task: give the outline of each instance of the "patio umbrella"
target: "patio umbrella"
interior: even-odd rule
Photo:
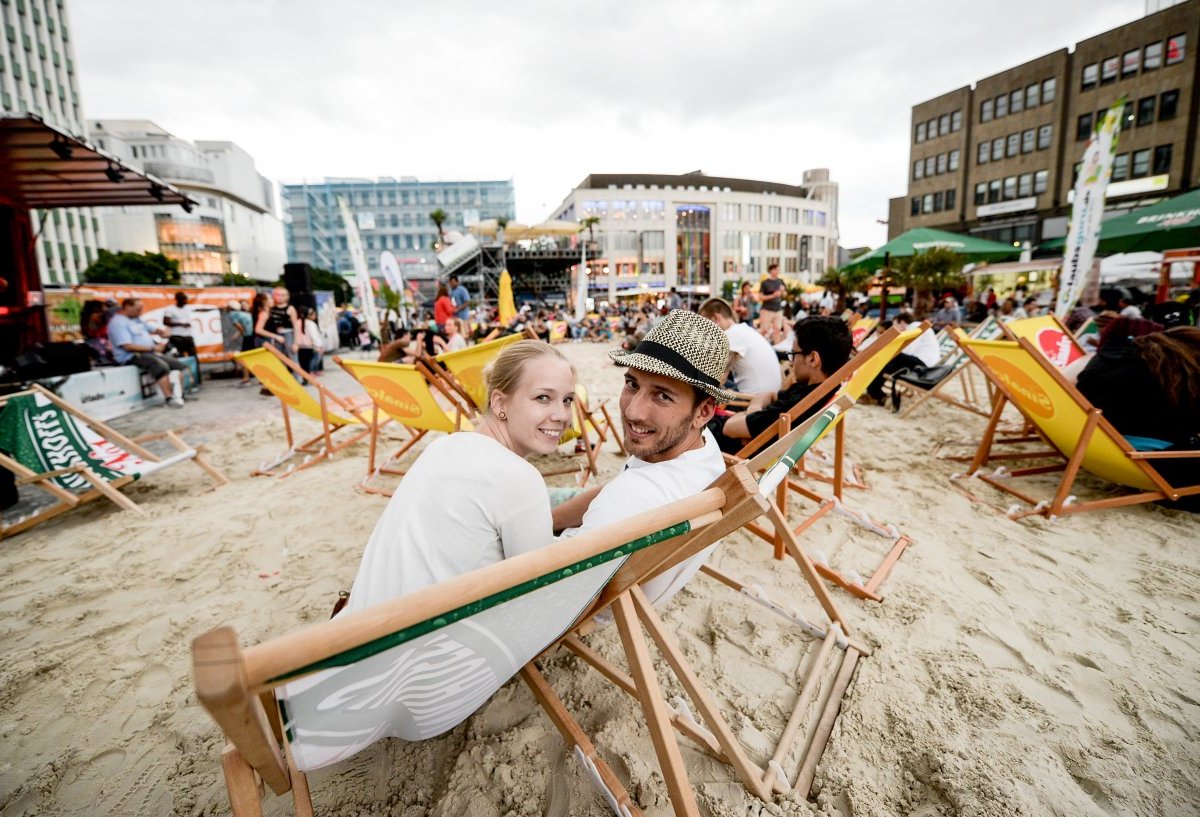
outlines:
[[[1152,250],[1158,251],[1200,246],[1200,187],[1186,193],[1102,222],[1097,253],[1110,254]],[[1044,242],[1039,249],[1061,248],[1066,239],[1058,238]]]
[[[576,222],[561,220],[550,220],[534,226],[530,228],[527,235],[532,236],[571,236],[579,234],[583,227]]]
[[[853,260],[842,268],[843,270],[862,269],[873,271],[883,267],[886,253],[894,258],[910,257],[935,247],[943,247],[961,255],[968,261],[993,261],[1018,256],[1021,251],[1012,245],[929,228],[913,228],[873,251]]]
[[[502,325],[506,325],[516,316],[516,311],[512,288],[512,277],[506,268],[501,273],[499,280],[498,313],[499,319]]]

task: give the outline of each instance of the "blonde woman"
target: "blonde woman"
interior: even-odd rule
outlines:
[[[477,430],[446,435],[430,443],[406,474],[370,536],[346,609],[358,610],[515,555],[542,548],[553,540],[550,500],[541,474],[525,457],[553,453],[571,419],[576,375],[570,363],[548,343],[524,339],[503,350],[485,373],[489,404]]]

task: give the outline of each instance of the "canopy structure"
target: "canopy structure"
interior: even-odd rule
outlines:
[[[536,225],[530,226],[514,221],[508,222],[504,228],[504,237],[507,242],[546,236],[570,236],[579,234],[582,228],[579,223],[560,220],[552,220]],[[499,227],[497,219],[486,219],[470,227],[471,232],[481,236],[494,237],[499,233]]]
[[[1097,253],[1110,254],[1152,250],[1158,251],[1200,246],[1200,187],[1183,194],[1102,222]],[[1066,242],[1063,237],[1044,242],[1039,249],[1059,249]]]
[[[885,256],[889,255],[893,258],[910,257],[936,247],[946,248],[965,257],[966,261],[1002,260],[1018,256],[1020,251],[1017,247],[972,236],[957,234],[930,228],[914,228],[893,239],[884,245],[848,263],[841,269],[863,269],[873,271],[884,267]]]

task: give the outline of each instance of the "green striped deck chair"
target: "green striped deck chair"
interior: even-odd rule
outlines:
[[[234,815],[260,814],[258,778],[279,795],[292,790],[298,814],[312,814],[306,772],[342,761],[381,739],[427,740],[456,727],[519,672],[615,813],[628,817],[642,813],[535,666],[534,659],[563,642],[585,653],[589,650],[574,632],[590,627],[597,612],[612,610],[629,665],[628,675],[601,663],[596,668],[639,699],[676,815],[699,814],[673,729],[727,760],[749,790],[763,798],[790,785],[781,765],[786,750],[758,764],[750,760],[638,586],[691,558],[771,507],[762,494],[769,494],[816,437],[850,404],[843,399],[759,455],[774,463],[757,484],[744,465],[735,466],[699,494],[348,615],[243,649],[232,627],[215,629],[193,641],[193,674],[198,698],[229,739],[222,760]],[[804,621],[794,609],[776,609],[812,638],[818,658],[804,665],[821,676],[797,692],[796,711],[816,710],[810,730],[784,729],[789,742],[802,741],[813,770],[857,661],[867,650],[849,639],[841,617],[806,557],[794,550],[830,623],[820,626]],[[643,627],[670,665],[709,726],[668,708],[651,662]]]
[[[28,512],[0,524],[0,537],[13,534],[93,500],[105,497],[124,510],[145,512],[121,490],[131,482],[181,462],[192,461],[204,470],[218,485],[228,483],[226,477],[205,459],[202,447],[191,447],[173,430],[130,439],[35,383],[30,389],[0,398],[0,465],[14,474],[18,486],[29,485],[42,489],[51,499],[50,504],[33,502]],[[165,440],[176,452],[163,459],[143,446],[156,440]],[[18,512],[26,505],[19,503]]]
[[[989,382],[985,381],[987,392],[981,392],[973,376],[971,360],[958,347],[953,338],[954,327],[947,327],[938,334],[939,349],[944,353],[937,366],[948,366],[952,370],[929,390],[907,383],[902,379],[895,381],[895,385],[900,391],[907,405],[898,413],[901,418],[907,417],[932,398],[980,416],[989,417],[993,396]],[[1004,336],[1002,324],[990,315],[970,332],[971,337],[981,339],[994,339]],[[957,384],[961,392],[961,397],[950,392],[951,384]]]

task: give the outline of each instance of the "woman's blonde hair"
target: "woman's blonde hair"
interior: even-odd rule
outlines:
[[[527,364],[538,357],[549,356],[565,362],[570,367],[573,377],[576,373],[575,368],[564,355],[548,343],[539,340],[525,339],[514,343],[504,349],[484,370],[484,379],[487,396],[485,412],[490,413],[492,394],[497,391],[505,395],[512,395],[516,390]]]

